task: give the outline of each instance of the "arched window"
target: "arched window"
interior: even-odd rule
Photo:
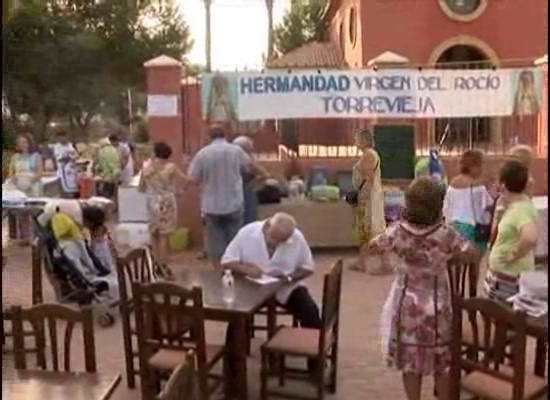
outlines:
[[[357,13],[355,7],[352,7],[350,10],[348,19],[348,28],[349,40],[353,48],[354,47],[355,47],[357,40],[357,29],[358,31],[357,22]]]

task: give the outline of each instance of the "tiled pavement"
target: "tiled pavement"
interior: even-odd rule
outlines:
[[[391,282],[391,276],[377,277],[345,270],[341,314],[341,333],[338,394],[332,398],[336,400],[400,400],[405,398],[402,390],[400,375],[396,372],[385,368],[380,357],[379,317],[385,297]],[[30,261],[28,250],[11,250],[6,269],[3,273],[2,288],[4,304],[28,304],[30,296]],[[96,327],[96,346],[100,371],[124,371],[121,325],[118,320],[115,325],[107,329]],[[317,272],[307,283],[316,299],[320,299],[323,272],[328,270],[338,258],[351,259],[349,254],[324,253],[316,255]],[[256,338],[249,362],[249,380],[251,400],[259,399],[258,390],[259,375],[258,366],[259,354],[257,346],[262,342]],[[187,268],[207,268],[205,262],[198,261],[194,252],[176,257],[172,267],[175,272]],[[114,396],[114,400],[139,400],[139,391],[127,389],[124,380]],[[214,342],[223,340],[223,325],[213,324],[208,326],[209,338]],[[424,399],[432,399],[432,387],[431,378],[425,384]],[[3,356],[3,367],[10,364],[10,356]],[[46,285],[48,291],[47,297],[51,298],[51,289]]]

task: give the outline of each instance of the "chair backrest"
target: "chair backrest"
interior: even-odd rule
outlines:
[[[55,304],[41,304],[25,309],[15,306],[12,311],[12,319],[15,362],[16,369],[27,369],[27,355],[36,353],[37,367],[44,369],[49,369],[46,355],[48,344],[51,352],[51,360],[50,364],[53,371],[60,371],[60,347],[58,329],[62,330],[64,324],[64,332],[62,336],[63,371],[71,371],[71,348],[74,328],[77,323],[82,326],[85,368],[86,372],[96,372],[97,368],[96,361],[93,314],[91,308],[74,309],[65,305]],[[34,347],[28,349],[26,337],[34,337]],[[25,329],[25,322],[31,326],[31,331]]]
[[[176,368],[171,375],[166,384],[155,400],[197,400],[196,391],[195,379],[194,354],[191,350],[187,353],[185,363]]]
[[[477,293],[478,275],[479,264],[475,262],[470,262],[462,260],[452,260],[448,265],[448,272],[451,289],[453,295],[463,297],[461,298],[476,297]]]
[[[201,288],[197,287],[188,290],[176,284],[167,282],[155,282],[148,284],[135,283],[133,287],[136,324],[138,339],[139,354],[144,362],[153,354],[160,349],[185,350],[191,348],[195,349],[198,369],[202,369],[207,363],[204,313]],[[191,335],[186,335],[187,331]]]
[[[156,278],[152,263],[150,262],[146,248],[138,248],[132,250],[124,257],[117,257],[116,262],[120,298],[122,311],[126,311],[124,308],[132,303],[132,288],[134,283],[149,283],[154,282]]]
[[[471,298],[465,299],[455,295],[453,302],[454,308],[453,317],[453,365],[452,380],[453,384],[460,384],[461,370],[481,372],[503,380],[513,384],[513,400],[523,399],[525,372],[526,328],[526,315],[494,300],[486,298]],[[469,324],[473,337],[471,345],[472,351],[465,354],[462,350],[463,337],[462,339],[463,324]],[[513,370],[513,374],[499,372],[505,364],[508,341],[510,331],[513,332],[512,346],[511,351],[514,356],[510,364],[505,366]],[[459,386],[452,389],[457,391]]]
[[[339,324],[340,305],[343,267],[343,260],[338,260],[329,273],[326,274],[324,278],[323,294],[322,321],[322,329],[320,335],[320,341],[319,345],[321,350],[325,348],[326,340],[327,335],[335,334],[337,336]]]

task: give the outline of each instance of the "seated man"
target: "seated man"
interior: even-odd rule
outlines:
[[[321,321],[318,308],[307,289],[300,281],[313,274],[314,265],[310,248],[304,237],[297,227],[294,218],[284,213],[277,213],[268,220],[254,222],[244,226],[230,243],[222,257],[221,264],[224,269],[229,269],[238,274],[242,274],[255,278],[267,275],[284,280],[289,283],[277,293],[277,300],[280,306],[284,308],[295,317],[302,328],[321,328]]]

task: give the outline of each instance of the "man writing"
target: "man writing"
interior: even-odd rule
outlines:
[[[317,329],[321,327],[321,321],[318,307],[307,289],[301,281],[313,274],[314,265],[310,248],[303,235],[296,226],[296,222],[292,216],[284,213],[277,213],[268,220],[250,223],[242,228],[228,246],[221,260],[221,264],[224,269],[230,269],[236,273],[256,278],[268,275],[283,280],[289,283],[278,292],[276,297],[279,304],[295,317],[301,327]]]

